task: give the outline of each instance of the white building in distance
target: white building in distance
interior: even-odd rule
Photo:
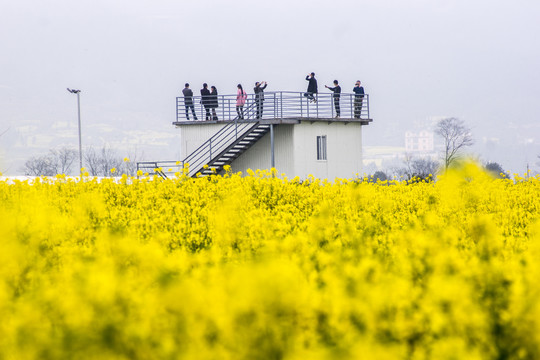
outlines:
[[[434,133],[426,130],[422,130],[418,132],[407,131],[405,134],[405,151],[410,153],[419,152],[430,153],[434,151]]]
[[[289,178],[298,177],[305,179],[311,175],[321,179],[352,178],[362,173],[362,129],[372,121],[369,117],[369,95],[343,94],[337,99],[333,94],[315,94],[311,101],[305,93],[283,92],[264,93],[264,100],[250,94],[242,108],[237,108],[237,95],[218,96],[211,100],[195,96],[191,99],[177,98],[177,119],[173,124],[181,130],[179,147],[184,160],[176,162],[146,162],[138,164],[139,168],[165,176],[180,170],[184,165],[189,167],[189,175],[194,177],[223,172],[226,165],[230,166],[233,172],[247,173],[248,168],[253,170],[275,168],[279,175],[283,174]]]

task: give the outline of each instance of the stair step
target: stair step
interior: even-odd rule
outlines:
[[[227,151],[221,154],[214,154],[210,162],[213,164],[208,167],[199,171],[204,176],[221,172],[224,166],[231,163],[245,152],[270,131],[271,125],[269,124],[261,124],[256,122],[244,121],[246,122],[239,121],[237,124],[237,132],[234,127],[236,123],[225,127],[227,128],[225,138],[219,141],[225,140],[223,144]],[[246,115],[246,119],[252,119],[255,115],[250,113]],[[201,156],[205,156],[203,153]],[[192,172],[189,173],[194,175]],[[230,132],[232,128],[232,133]]]

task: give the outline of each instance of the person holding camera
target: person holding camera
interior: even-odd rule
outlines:
[[[303,95],[306,97],[312,102],[316,103],[317,101],[314,95],[318,93],[317,81],[315,78],[315,74],[316,73],[312,72],[306,76],[306,81],[309,81],[307,92]]]
[[[357,79],[357,81],[354,88],[353,89],[354,94],[355,92],[354,103],[354,118],[360,118],[362,109],[364,94],[365,96],[364,89],[361,85],[361,81]]]
[[[267,86],[267,82],[265,81],[261,81],[263,82],[256,82],[255,85],[254,89],[256,105],[256,118],[259,119],[261,118],[263,114],[264,90]]]
[[[340,104],[341,88],[338,83],[338,79],[333,81],[334,87],[330,87],[326,85],[324,86],[329,90],[333,91],[333,95],[334,105],[336,113],[336,118],[340,118]]]

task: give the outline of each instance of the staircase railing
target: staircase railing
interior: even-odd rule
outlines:
[[[145,161],[141,162],[137,162],[137,175],[139,175],[140,171],[144,174],[158,175],[163,178],[167,178],[167,174],[171,175],[172,174],[178,171],[181,171],[182,167],[178,161]]]
[[[253,128],[258,126],[258,122],[253,122],[252,118],[256,116],[256,102],[250,102],[244,111],[244,119],[241,119],[237,116],[233,121],[222,128],[183,160],[182,163],[189,165],[189,175],[192,176],[199,172],[205,165],[210,163],[232,144]]]

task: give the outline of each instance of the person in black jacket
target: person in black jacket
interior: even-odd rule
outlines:
[[[215,86],[211,86],[211,90],[209,104],[210,109],[211,107],[213,118],[213,120],[216,121],[218,120],[216,109],[218,106],[218,94],[217,89]]]
[[[206,121],[209,121],[211,117],[210,114],[210,109],[211,107],[209,105],[211,101],[210,98],[210,90],[208,90],[208,86],[205,82],[203,85],[203,89],[200,90],[201,96],[201,104],[204,106],[206,114]]]
[[[307,92],[303,95],[306,96],[310,101],[311,102],[317,102],[316,98],[313,95],[318,93],[317,81],[315,78],[315,74],[313,71],[312,73],[306,76],[306,80],[309,81]]]
[[[338,79],[333,81],[334,87],[330,87],[325,85],[325,87],[332,91],[333,91],[334,107],[335,105],[336,114],[336,118],[340,118],[340,100],[341,88],[338,83]]]
[[[191,89],[189,88],[190,84],[186,82],[184,90],[183,88],[184,101],[185,107],[186,117],[188,121],[190,120],[189,115],[189,109],[191,108],[192,113],[195,121],[198,121],[194,107],[193,100],[193,93]]]
[[[256,118],[259,119],[261,118],[263,114],[264,90],[267,86],[267,82],[263,81],[264,82],[256,82],[255,85],[254,89],[256,105],[257,108],[256,113]],[[264,84],[264,86],[260,85]]]
[[[357,79],[357,81],[354,88],[353,89],[354,94],[355,92],[354,105],[354,118],[360,118],[362,110],[363,100],[365,93],[364,94],[364,89],[361,85],[361,81]]]

